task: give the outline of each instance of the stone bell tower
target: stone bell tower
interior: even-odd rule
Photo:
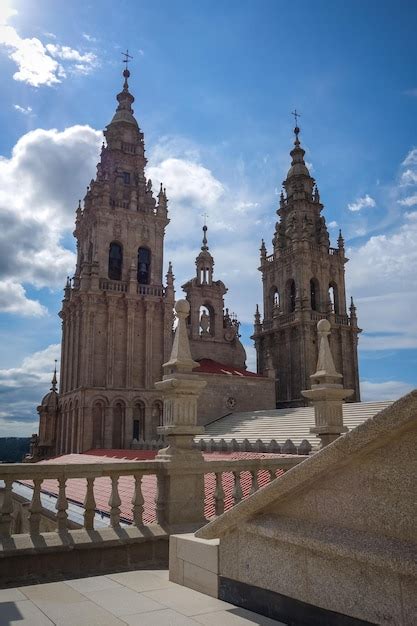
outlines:
[[[301,406],[306,403],[300,391],[310,388],[310,376],[314,373],[318,354],[316,326],[320,319],[326,318],[331,324],[330,345],[337,369],[343,376],[343,386],[355,390],[349,401],[360,401],[357,348],[359,329],[357,323],[356,310],[352,299],[348,316],[346,301],[344,267],[348,260],[345,255],[344,241],[340,231],[336,248],[331,248],[318,188],[304,161],[304,151],[299,142],[300,129],[296,125],[294,147],[291,153],[292,161],[280,196],[279,216],[273,240],[273,252],[269,256],[262,240],[260,266],[263,284],[263,321],[257,307],[253,339],[256,344],[258,373],[275,377],[277,407]]]
[[[224,299],[227,289],[223,282],[219,280],[213,280],[214,264],[214,259],[209,250],[207,238],[207,226],[204,224],[202,247],[195,261],[196,269],[196,276],[184,284],[182,288],[190,305],[190,311],[188,319],[188,328],[192,357],[197,361],[204,359],[210,359],[217,362],[246,369],[246,354],[244,348],[239,339],[239,323],[235,316],[229,314],[228,308],[224,309]]]
[[[112,120],[103,133],[105,137],[95,180],[91,180],[83,204],[77,207],[74,235],[77,241],[77,262],[74,278],[67,281],[61,313],[62,323],[62,350],[60,376],[59,407],[55,441],[55,453],[81,452],[90,448],[128,448],[134,439],[155,437],[157,428],[162,422],[162,401],[153,384],[162,377],[162,363],[168,360],[171,348],[174,296],[172,268],[168,270],[166,287],[163,283],[163,249],[165,229],[168,223],[166,194],[162,186],[155,200],[151,180],[146,179],[144,170],[146,165],[144,137],[133,114],[132,105],[135,100],[128,87],[129,70],[125,68],[123,89],[117,96],[118,105]]]

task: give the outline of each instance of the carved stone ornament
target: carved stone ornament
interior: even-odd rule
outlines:
[[[226,404],[227,408],[231,409],[235,408],[237,402],[235,398],[233,397],[228,397],[226,401]]]

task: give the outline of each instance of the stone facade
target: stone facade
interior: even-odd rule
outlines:
[[[162,364],[168,357],[171,349],[174,296],[172,269],[168,271],[165,286],[162,279],[164,233],[168,223],[166,194],[162,186],[156,200],[153,194],[152,182],[145,177],[146,162],[143,135],[133,114],[132,105],[134,99],[128,88],[129,71],[125,69],[123,90],[117,96],[118,106],[111,123],[107,126],[96,177],[89,185],[83,204],[78,205],[74,235],[77,241],[77,263],[74,278],[67,281],[61,313],[62,323],[62,344],[59,398],[59,410],[52,416],[50,396],[39,408],[42,435],[45,429],[52,435],[46,440],[40,439],[39,445],[47,444],[51,453],[79,452],[91,448],[118,448],[129,447],[133,438],[152,438],[156,436],[156,429],[162,422],[162,402],[153,384],[162,377]],[[42,422],[49,422],[48,428]]]
[[[300,129],[296,126],[294,147],[291,152],[292,162],[283,186],[278,213],[280,220],[277,224],[273,240],[273,253],[268,256],[264,241],[261,246],[260,268],[263,284],[263,322],[258,309],[255,315],[254,339],[257,352],[257,367],[259,373],[271,375],[276,379],[277,407],[301,406],[307,403],[300,392],[310,387],[310,376],[314,373],[317,360],[316,325],[321,318],[327,318],[331,324],[331,334],[330,343],[337,371],[342,374],[344,387],[355,390],[349,400],[355,402],[360,401],[357,342],[360,331],[357,324],[356,310],[352,300],[348,315],[346,301],[344,267],[347,261],[342,234],[340,232],[336,248],[331,248],[325,219],[321,214],[323,207],[315,180],[310,175],[304,161],[305,152],[300,145],[299,136]]]

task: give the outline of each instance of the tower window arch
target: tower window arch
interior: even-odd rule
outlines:
[[[288,281],[287,286],[287,308],[288,312],[294,312],[295,310],[296,292],[296,288],[295,281],[292,279]]]
[[[339,306],[338,289],[336,283],[332,282],[329,285],[329,302],[331,302],[334,313],[339,314]]]
[[[310,295],[311,309],[315,311],[319,310],[320,301],[319,294],[319,284],[317,279],[313,277],[310,281]]]
[[[138,283],[143,284],[150,284],[150,277],[151,257],[151,253],[149,249],[145,247],[140,247],[138,250],[137,276]]]
[[[114,280],[121,280],[122,276],[123,256],[123,250],[121,244],[115,242],[111,242],[109,249],[109,254],[108,273],[109,279]]]

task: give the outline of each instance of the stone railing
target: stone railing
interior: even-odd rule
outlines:
[[[339,251],[340,252],[338,248],[334,248],[330,247],[329,250],[329,255],[334,256],[335,256],[339,255]]]
[[[124,525],[140,528],[155,523],[165,527],[170,516],[168,509],[176,504],[169,501],[169,491],[166,486],[174,480],[169,469],[170,464],[160,460],[78,464],[0,464],[0,479],[3,483],[3,497],[0,501],[0,539],[13,535],[13,496],[15,487],[23,485],[30,488],[32,494],[28,508],[29,518],[29,535],[38,536],[41,531],[41,520],[44,509],[42,497],[46,496],[55,501],[57,533],[69,531],[69,504],[77,504],[82,513],[78,525],[89,531],[95,529],[97,514],[108,521],[108,526],[117,529]],[[188,471],[193,474],[204,476],[204,503],[196,503],[196,508],[201,507],[203,513],[201,522],[218,514],[224,507],[228,508],[254,492],[279,474],[296,465],[306,457],[293,455],[286,457],[243,459],[225,459],[204,461]],[[175,516],[181,518],[181,510]],[[181,476],[176,476],[177,481],[181,481]]]
[[[307,439],[303,439],[297,447],[290,438],[281,444],[274,439],[267,442],[260,439],[252,442],[246,438],[239,442],[234,438],[230,440],[220,439],[202,439],[195,443],[195,447],[204,452],[243,452],[299,455],[308,455],[312,450],[311,444]],[[140,450],[157,450],[161,449],[167,445],[163,438],[148,440],[134,440],[130,448]]]
[[[322,319],[326,319],[326,313],[322,313],[315,311],[311,311],[310,314],[310,320],[314,322],[317,322],[321,320]]]
[[[148,295],[152,296],[163,297],[164,293],[164,288],[160,286],[144,285],[137,284],[137,293],[140,295]]]
[[[114,281],[107,279],[100,279],[99,288],[106,291],[123,292],[127,292],[128,288],[127,282],[123,281]]]

